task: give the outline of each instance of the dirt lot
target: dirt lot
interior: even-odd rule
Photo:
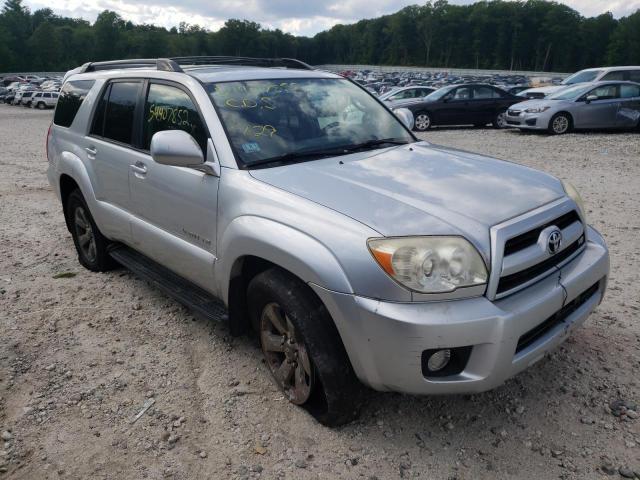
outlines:
[[[560,350],[493,392],[470,396],[420,398],[371,392],[360,421],[334,431],[316,424],[307,414],[287,403],[273,385],[257,348],[247,338],[232,339],[223,325],[196,321],[185,309],[123,270],[98,275],[80,268],[57,201],[47,182],[44,143],[51,113],[0,105],[0,436],[0,478],[22,479],[253,478],[321,479],[332,478],[374,479],[407,478],[439,479],[548,478],[587,479],[640,475],[640,424],[635,403],[640,401],[640,133],[574,134],[558,138],[487,129],[450,129],[433,131],[423,136],[431,141],[509,159],[570,179],[585,196],[590,220],[605,236],[612,251],[612,272],[607,297],[583,329],[578,330]],[[156,402],[136,423],[129,422],[150,397]],[[76,276],[56,278],[57,274],[70,272]]]

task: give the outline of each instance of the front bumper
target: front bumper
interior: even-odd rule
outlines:
[[[609,271],[609,254],[603,239],[595,230],[589,227],[587,233],[587,248],[571,262],[539,282],[519,292],[492,303],[485,297],[425,303],[393,303],[333,292],[317,286],[313,286],[333,317],[355,371],[362,382],[377,390],[386,390],[417,394],[442,394],[479,392],[494,388],[542,358],[544,354],[564,341],[572,330],[582,324],[603,298]],[[473,346],[465,367],[460,373],[445,377],[424,377],[422,367],[422,352],[429,349]],[[595,292],[574,309],[569,310],[568,316],[516,353],[520,339],[575,300],[595,285]]]
[[[551,115],[546,112],[540,113],[527,113],[523,111],[518,115],[512,115],[507,112],[506,121],[509,126],[523,129],[542,130],[547,130],[551,116]]]

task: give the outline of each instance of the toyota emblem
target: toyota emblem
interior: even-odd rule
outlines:
[[[559,250],[562,242],[562,234],[559,229],[555,229],[550,232],[547,241],[547,249],[548,253],[552,255],[556,254]]]

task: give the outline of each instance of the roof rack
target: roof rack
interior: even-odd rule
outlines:
[[[83,64],[76,73],[82,73],[106,70],[133,68],[155,68],[161,71],[184,72],[181,66],[235,65],[240,66],[250,66],[274,68],[284,68],[308,70],[313,70],[313,67],[297,59],[285,58],[260,58],[225,56],[186,56],[184,57],[161,58],[155,59],[134,59],[94,62],[90,62]]]

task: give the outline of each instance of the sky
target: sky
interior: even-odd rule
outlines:
[[[424,3],[422,0],[183,0],[179,2],[172,0],[57,0],[53,3],[49,0],[25,0],[24,4],[33,10],[47,7],[53,9],[56,14],[77,18],[81,17],[93,22],[98,13],[106,9],[113,10],[126,19],[138,23],[149,23],[169,28],[178,25],[181,21],[202,26],[210,30],[218,30],[228,18],[246,19],[258,22],[264,27],[277,28],[292,34],[310,36],[339,23],[352,23],[364,18],[372,18],[395,12],[408,5]],[[640,9],[640,0],[558,0],[587,16],[593,16],[610,11],[617,17],[625,16]],[[473,3],[472,0],[450,0],[450,3],[461,4]]]

